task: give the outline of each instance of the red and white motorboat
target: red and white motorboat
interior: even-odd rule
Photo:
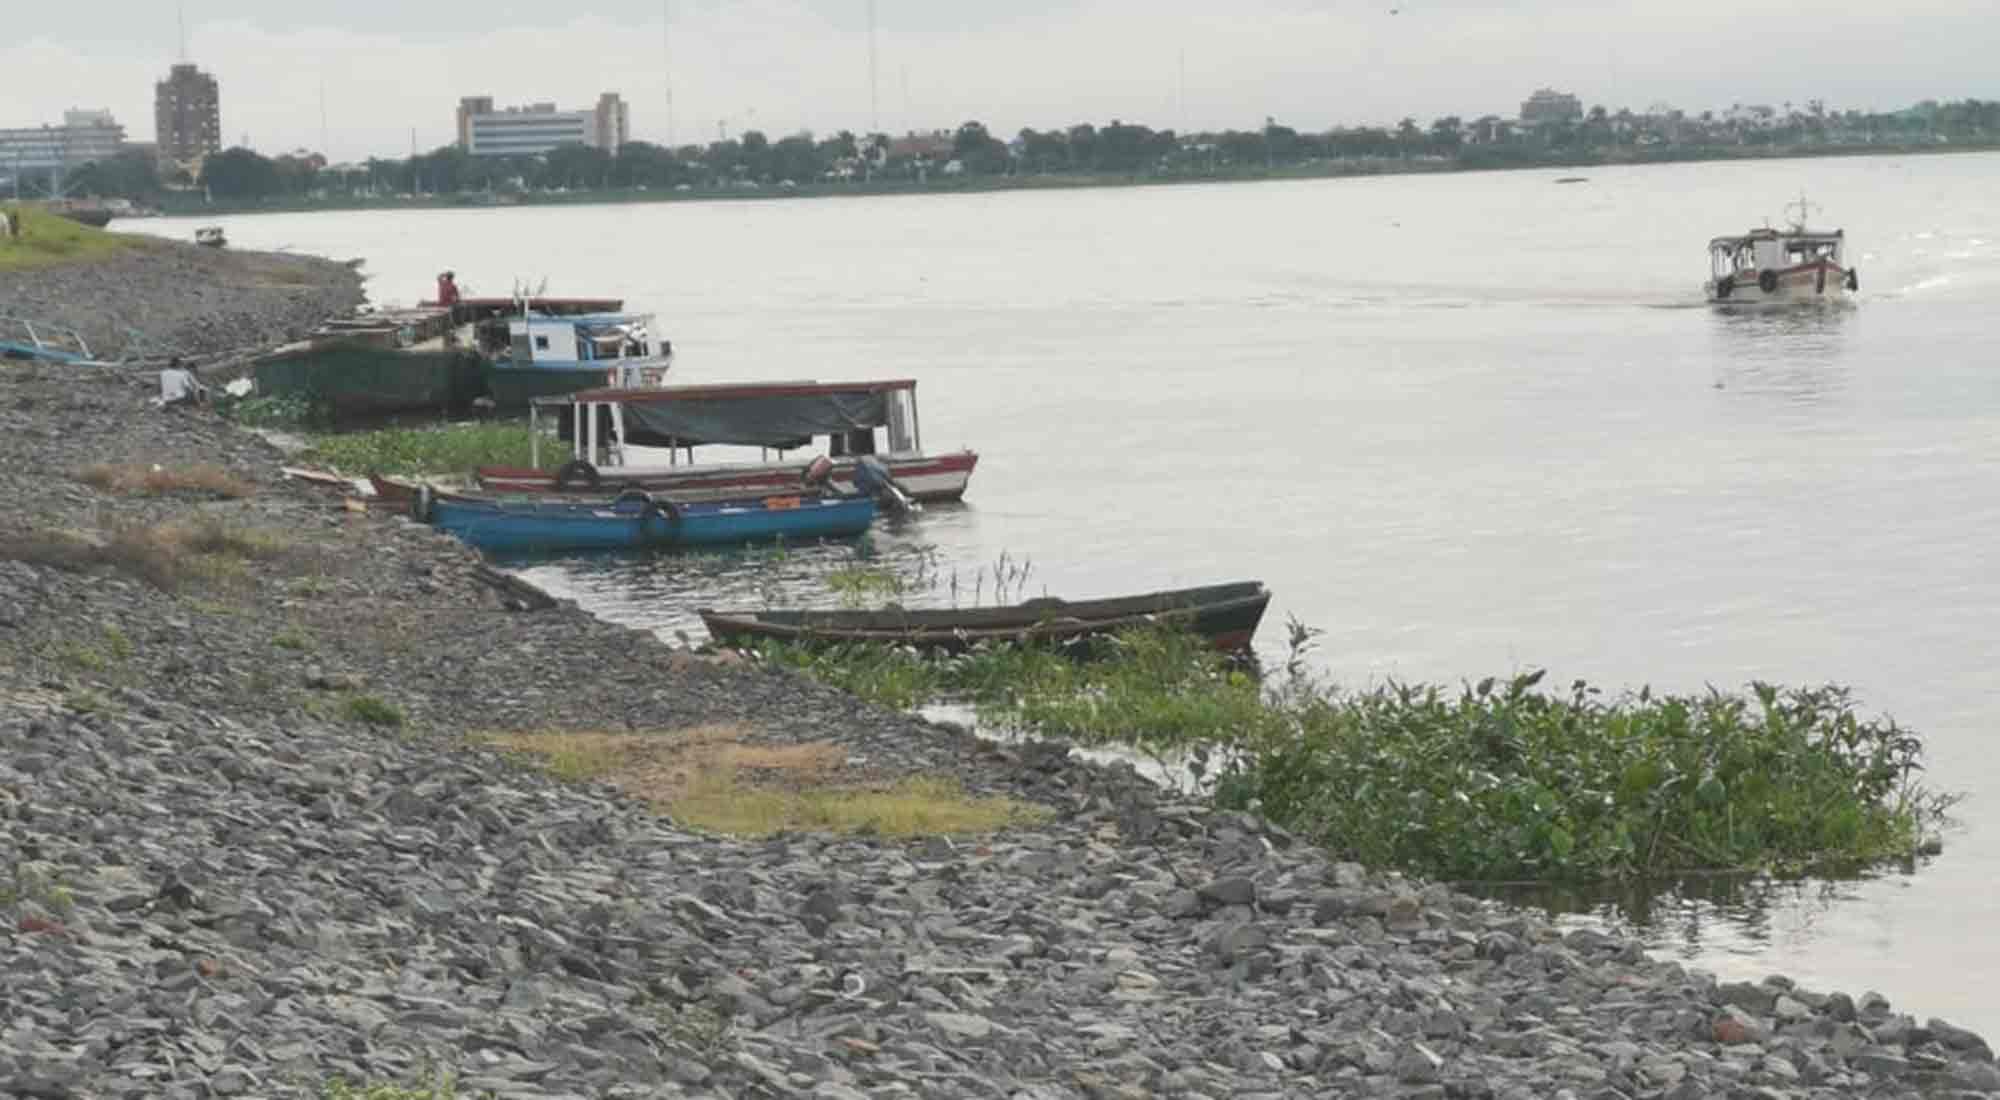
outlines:
[[[1859,289],[1858,271],[1844,261],[1844,230],[1814,231],[1804,226],[1809,206],[1803,197],[1787,209],[1797,208],[1799,217],[1783,230],[1766,226],[1741,235],[1720,237],[1710,241],[1711,277],[1704,285],[1710,302],[1736,304],[1786,304],[1836,301]]]
[[[682,500],[747,496],[796,488],[816,457],[830,458],[836,484],[851,489],[857,461],[870,455],[880,462],[906,495],[917,501],[961,500],[979,456],[968,449],[933,456],[922,449],[915,397],[916,381],[906,379],[855,383],[784,382],[589,390],[536,400],[530,407],[537,468],[486,466],[475,471],[481,487],[491,492],[614,492],[633,487]],[[571,460],[556,471],[539,469],[545,417],[555,418],[557,439],[570,443]],[[696,463],[696,446],[757,447],[757,460]]]

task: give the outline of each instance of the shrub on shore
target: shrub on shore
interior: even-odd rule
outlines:
[[[423,428],[388,428],[363,432],[317,435],[300,458],[352,475],[374,474],[428,476],[464,475],[481,465],[534,466],[532,436],[526,424],[497,423],[493,424],[456,424]],[[541,468],[556,469],[569,457],[559,445],[545,439],[540,449]]]
[[[1752,686],[1748,694],[1656,695],[1648,690],[1611,697],[1579,681],[1566,692],[1545,691],[1540,673],[1462,687],[1391,684],[1365,691],[1338,691],[1312,683],[1299,670],[1269,686],[1187,636],[1148,632],[1122,637],[1107,660],[1084,663],[1042,650],[995,646],[948,660],[885,647],[761,646],[762,656],[877,701],[904,707],[940,698],[971,700],[986,720],[1032,732],[1180,756],[1222,806],[1254,809],[1347,859],[1455,880],[1598,879],[1700,871],[1850,869],[1910,855],[1942,821],[1952,800],[1919,784],[1921,742],[1891,720],[1860,717],[1847,689]]]

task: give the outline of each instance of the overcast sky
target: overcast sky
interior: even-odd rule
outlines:
[[[355,0],[309,5],[268,0],[186,0],[189,58],[220,79],[225,139],[271,153],[322,146],[337,160],[400,155],[450,142],[457,98],[485,93],[503,104],[552,100],[570,110],[614,89],[630,101],[633,138],[665,141],[671,86],[675,141],[701,141],[755,127],[775,136],[806,129],[934,129],[978,118],[998,133],[1117,118],[1170,128],[1255,128],[1267,115],[1302,129],[1513,112],[1528,93],[1547,84],[1615,109],[1667,103],[1689,110],[1823,98],[1831,107],[1896,108],[1924,98],[2000,97],[2000,0],[1900,0],[1847,4],[1813,0],[1500,0],[1209,0],[877,0],[877,104],[871,109],[867,0],[581,0],[571,5],[503,0]],[[152,140],[152,88],[180,50],[174,4],[164,0],[20,1],[0,26],[0,127],[56,121],[66,107],[109,107],[135,140]]]

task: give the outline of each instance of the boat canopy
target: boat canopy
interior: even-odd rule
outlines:
[[[1844,230],[1836,230],[1829,232],[1810,231],[1801,229],[1779,230],[1771,228],[1761,228],[1744,234],[1718,237],[1710,242],[1709,249],[1731,251],[1761,241],[1785,241],[1789,243],[1814,244],[1838,244],[1844,240]]]
[[[800,383],[670,387],[641,390],[591,390],[546,403],[618,405],[626,444],[642,446],[687,446],[717,444],[791,448],[814,436],[834,436],[901,423],[897,398],[914,391],[914,380],[844,384]]]

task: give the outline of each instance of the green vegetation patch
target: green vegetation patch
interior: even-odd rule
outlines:
[[[522,757],[567,782],[603,782],[647,802],[683,825],[732,836],[761,837],[798,830],[897,837],[984,834],[1046,819],[1046,809],[1016,800],[970,793],[952,778],[915,774],[891,781],[855,775],[848,767],[846,751],[831,743],[767,744],[750,741],[752,731],[741,726],[718,724],[653,734],[562,731],[485,735],[478,742]]]
[[[1180,758],[1221,806],[1254,809],[1347,859],[1452,880],[1585,880],[1700,871],[1850,869],[1908,856],[1941,826],[1954,799],[1921,785],[1921,740],[1891,720],[1863,718],[1844,687],[1786,688],[1754,683],[1747,694],[1657,695],[1648,690],[1612,697],[1580,681],[1564,693],[1542,690],[1540,673],[1457,688],[1395,684],[1364,691],[1340,691],[1311,682],[1296,655],[1281,681],[1268,685],[1191,637],[1146,631],[1121,637],[1101,661],[1082,662],[1045,650],[993,646],[948,659],[882,646],[803,647],[766,644],[757,653],[883,704],[905,708],[936,699],[971,701],[987,722],[1085,742],[1120,744]]]
[[[399,707],[374,695],[360,694],[348,697],[342,704],[342,710],[346,717],[353,721],[384,728],[399,728],[405,724],[405,715]]]
[[[24,269],[103,258],[142,244],[141,239],[128,235],[109,233],[52,213],[33,203],[0,204],[0,212],[11,210],[18,214],[21,226],[21,236],[11,239],[0,231],[0,271]]]
[[[439,1074],[427,1083],[408,1085],[380,1083],[354,1084],[338,1077],[325,1081],[320,1092],[320,1100],[475,1100],[476,1094],[463,1093],[458,1089],[455,1077],[449,1074]],[[476,1096],[481,1098],[493,1096],[492,1092],[480,1092]]]
[[[370,474],[431,476],[465,474],[482,465],[532,466],[532,435],[526,424],[458,424],[415,429],[401,428],[315,436],[301,460],[355,475]],[[551,439],[543,439],[540,467],[553,470],[569,457],[565,448]]]

